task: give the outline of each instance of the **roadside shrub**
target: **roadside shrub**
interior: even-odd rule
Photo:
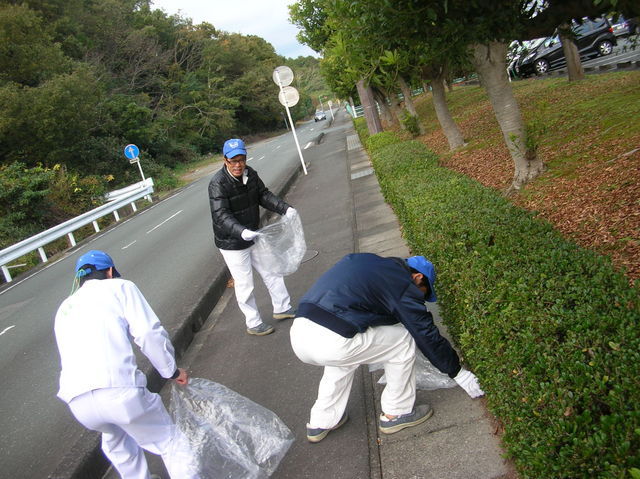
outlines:
[[[37,232],[41,229],[45,221],[46,199],[49,192],[49,184],[55,174],[53,170],[39,166],[30,169],[23,163],[15,162],[8,165],[0,166],[0,249],[4,248]]]
[[[367,139],[369,136],[368,128],[367,127],[366,120],[364,117],[354,118],[353,121],[354,127],[359,136],[362,143],[365,144]]]
[[[414,137],[420,136],[420,128],[419,121],[420,121],[418,116],[414,116],[405,111],[402,117],[401,122],[404,128]]]
[[[365,146],[367,150],[376,150],[392,144],[398,143],[403,140],[393,132],[381,132],[367,138]]]
[[[438,269],[438,297],[444,318],[472,370],[477,373],[487,395],[487,405],[505,427],[503,442],[524,478],[631,478],[640,464],[640,308],[640,289],[629,286],[627,279],[613,269],[608,259],[566,240],[550,226],[474,180],[438,166],[436,155],[419,142],[411,141],[370,149],[371,159],[386,199],[395,209],[412,252],[430,258]]]

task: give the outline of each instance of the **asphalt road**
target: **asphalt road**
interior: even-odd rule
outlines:
[[[70,253],[37,272],[4,287],[0,293],[0,368],[3,385],[0,395],[1,418],[0,427],[3,433],[0,438],[1,478],[46,477],[81,436],[83,429],[74,420],[63,403],[55,397],[58,385],[59,359],[52,331],[55,311],[70,290],[75,260],[79,255],[91,249],[103,249],[112,255],[121,274],[137,283],[171,334],[224,265],[221,256],[213,244],[211,221],[206,191],[209,177],[200,179],[116,226],[82,244]],[[291,131],[278,137],[250,145],[248,151],[249,165],[256,169],[269,187],[275,190],[301,164]],[[318,137],[326,122],[318,123],[310,122],[298,127],[297,132],[301,149]]]

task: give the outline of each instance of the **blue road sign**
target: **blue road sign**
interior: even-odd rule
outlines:
[[[139,149],[136,145],[132,144],[128,144],[124,149],[124,153],[125,157],[131,160],[138,158],[139,154]]]

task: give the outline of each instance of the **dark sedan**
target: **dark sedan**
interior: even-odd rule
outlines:
[[[575,40],[581,59],[586,59],[597,56],[610,54],[617,43],[616,38],[609,23],[605,18],[593,21],[585,19],[582,24],[574,24],[573,29],[576,36]],[[566,61],[559,37],[557,33],[553,36],[548,38],[533,51],[520,59],[516,67],[516,71],[519,76],[525,77],[535,74],[539,75],[564,66]]]

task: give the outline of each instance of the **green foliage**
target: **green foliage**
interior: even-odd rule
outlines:
[[[203,154],[219,151],[225,139],[282,129],[284,124],[272,73],[276,66],[288,63],[262,38],[218,31],[210,24],[193,25],[191,20],[152,9],[149,2],[134,0],[106,0],[98,2],[77,0],[31,0],[26,2],[0,2],[0,167],[9,168],[15,174],[25,173],[24,184],[33,182],[38,168],[56,173],[46,187],[49,191],[41,214],[33,216],[28,211],[21,221],[6,218],[2,236],[9,242],[15,242],[28,232],[39,231],[52,222],[64,220],[94,206],[93,202],[105,188],[115,189],[140,180],[138,172],[122,155],[123,147],[130,142],[139,145],[144,172],[154,178],[157,190],[177,186],[177,178],[170,170]],[[329,91],[319,75],[319,61],[311,56],[292,61],[302,99],[293,113],[297,118],[305,118],[312,114],[317,93]]]
[[[55,174],[53,170],[47,169],[40,166],[29,169],[24,164],[16,162],[5,166],[0,166],[0,249],[11,245],[16,238],[24,238],[36,233],[44,223],[44,212],[46,208],[46,202],[49,191],[49,184]]]
[[[354,118],[353,121],[354,127],[360,138],[362,143],[366,145],[369,137],[368,127],[367,126],[365,117]]]
[[[54,44],[45,29],[42,20],[38,14],[23,5],[6,5],[0,5],[0,81],[10,81],[24,85],[35,86],[49,78],[54,74],[64,72],[70,64],[57,44]]]
[[[393,132],[382,132],[368,137],[365,141],[365,148],[369,151],[375,151],[380,149],[386,146],[398,143],[403,140]]]
[[[640,290],[630,286],[623,274],[615,272],[607,259],[567,241],[548,224],[512,204],[497,193],[464,176],[438,166],[437,157],[419,142],[411,141],[369,149],[384,195],[396,212],[412,252],[429,257],[438,268],[438,295],[442,313],[468,364],[479,377],[487,396],[487,405],[505,426],[504,443],[523,477],[567,478],[624,477],[636,475],[640,457],[640,392],[637,381],[640,376]]]
[[[419,117],[412,115],[408,112],[404,111],[401,121],[404,128],[414,137],[416,137],[420,135]]]

